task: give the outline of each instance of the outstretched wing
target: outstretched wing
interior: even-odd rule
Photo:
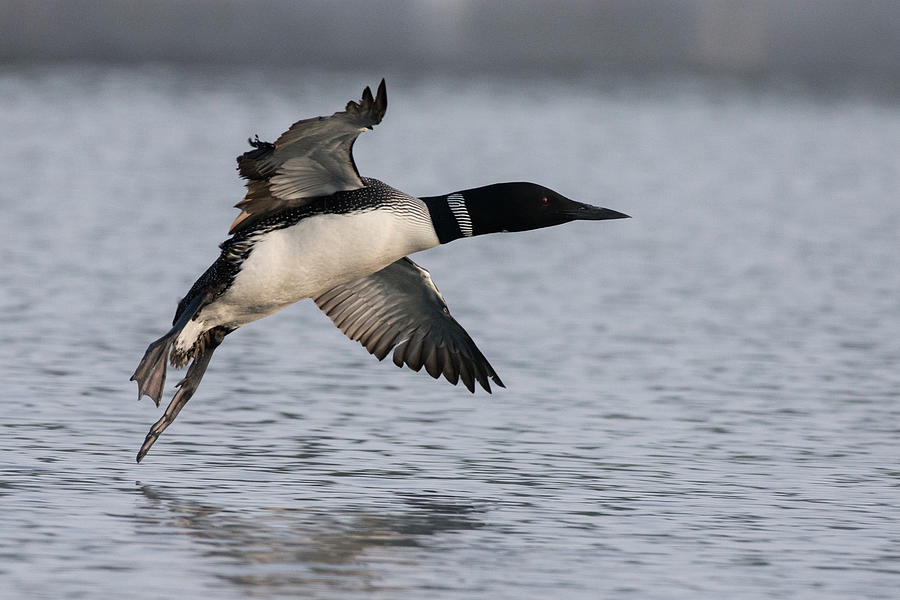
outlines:
[[[335,113],[331,116],[306,119],[296,122],[272,144],[255,140],[250,142],[254,149],[237,158],[239,174],[248,180],[246,197],[235,206],[243,210],[229,229],[232,234],[253,224],[273,213],[304,204],[307,199],[364,187],[352,156],[352,146],[359,134],[381,122],[387,107],[386,87],[383,78],[373,99],[370,87],[366,87],[359,102],[349,101],[344,111]]]
[[[417,372],[424,366],[432,377],[437,378],[442,374],[454,386],[461,379],[470,392],[474,392],[474,382],[478,381],[485,390],[491,392],[489,378],[501,387],[505,387],[487,360],[467,333],[451,315],[443,298],[427,272],[406,257],[373,274],[336,287],[314,298],[317,305],[346,336],[359,342],[381,361],[394,347],[393,362],[401,368],[404,363]]]

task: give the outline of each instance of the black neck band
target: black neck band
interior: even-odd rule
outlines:
[[[425,197],[420,199],[427,204],[426,205],[429,211],[433,226],[438,237],[440,243],[444,244],[459,238],[463,237],[460,227],[448,204],[446,195],[436,197]]]

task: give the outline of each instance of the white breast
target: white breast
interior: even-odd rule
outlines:
[[[206,328],[218,325],[238,326],[272,313],[302,299],[313,296],[344,282],[368,275],[409,254],[436,246],[439,242],[429,220],[415,218],[386,209],[378,209],[348,214],[326,214],[307,217],[295,225],[266,233],[257,241],[228,291],[202,311],[200,318]]]

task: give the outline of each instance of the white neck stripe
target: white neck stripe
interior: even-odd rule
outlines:
[[[449,207],[455,218],[459,227],[460,231],[464,237],[470,237],[473,235],[472,222],[466,207],[464,197],[460,193],[455,193],[448,196],[447,200]]]

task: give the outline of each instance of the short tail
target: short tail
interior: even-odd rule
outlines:
[[[147,394],[158,407],[162,397],[166,376],[166,370],[173,344],[184,327],[196,313],[203,301],[203,295],[198,295],[181,311],[172,328],[162,337],[150,344],[131,379],[138,383],[138,399]],[[153,426],[147,436],[137,456],[138,463],[145,456],[155,441],[174,419],[196,390],[205,372],[213,352],[230,330],[222,327],[216,327],[204,333],[202,343],[198,344],[191,364],[185,377],[177,384],[178,390],[162,417]]]

